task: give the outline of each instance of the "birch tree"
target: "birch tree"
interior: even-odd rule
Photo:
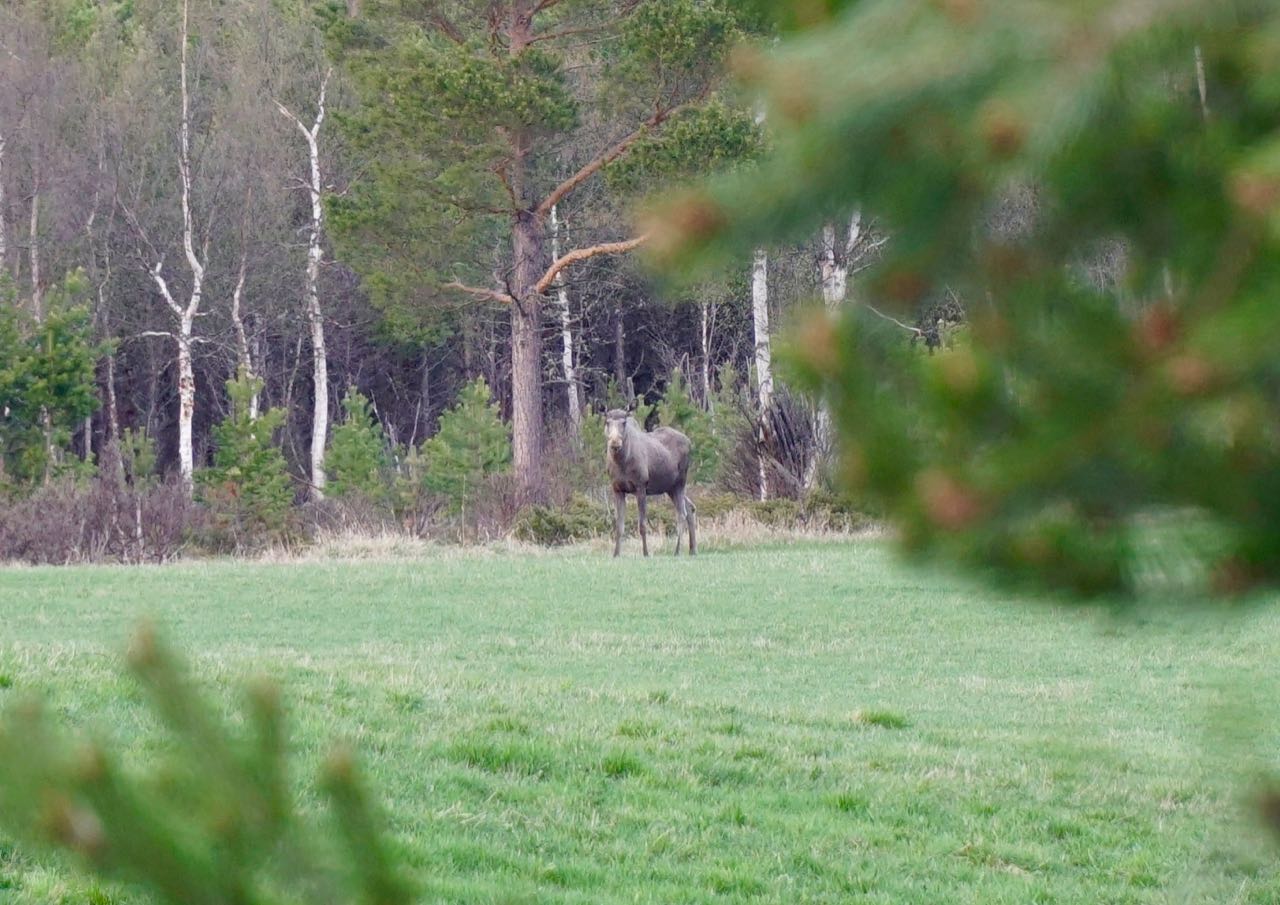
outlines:
[[[326,117],[326,97],[332,69],[325,73],[318,93],[316,114],[310,127],[277,100],[276,105],[280,112],[294,124],[306,141],[309,164],[309,182],[307,186],[311,208],[311,216],[304,293],[307,319],[310,330],[313,368],[313,409],[310,454],[310,492],[313,499],[323,499],[325,482],[324,460],[328,431],[329,409],[328,384],[328,361],[326,347],[324,317],[320,302],[318,285],[323,252],[324,209],[319,144],[319,134]]]
[[[6,173],[5,171],[7,142],[5,136],[5,125],[0,122],[0,275],[6,271],[8,257],[7,222],[7,204],[5,190]]]
[[[194,490],[193,422],[195,409],[196,387],[193,362],[194,324],[202,304],[209,247],[209,230],[204,231],[203,242],[199,241],[193,206],[193,175],[191,145],[191,82],[189,70],[190,40],[190,0],[183,0],[181,22],[179,63],[180,120],[178,134],[178,170],[181,212],[181,246],[190,276],[189,290],[184,301],[177,297],[166,274],[165,256],[150,247],[153,262],[148,271],[172,317],[172,330],[162,334],[172,337],[175,343],[179,409],[178,428],[178,460],[180,481],[189,496]],[[130,214],[145,244],[151,244],[135,215]]]
[[[754,338],[754,357],[758,413],[756,429],[757,446],[759,461],[759,495],[761,500],[768,499],[770,492],[768,453],[768,421],[773,402],[773,386],[771,338],[769,323],[768,256],[764,249],[757,249],[754,254],[752,273],[752,303]]]
[[[563,271],[557,275],[555,283],[560,315],[562,346],[562,366],[566,388],[567,409],[574,436],[578,435],[581,425],[581,408],[576,370],[574,363],[574,347],[572,325],[572,314],[564,275]],[[561,238],[563,225],[558,216],[557,206],[553,205],[550,216],[552,231],[552,259],[559,260],[561,256]]]
[[[868,225],[864,221],[862,212],[859,208],[851,215],[847,230],[841,238],[834,221],[823,225],[819,263],[819,276],[824,304],[829,314],[836,315],[848,296],[848,283],[851,267],[861,262],[884,243],[884,238],[872,239]],[[814,426],[814,450],[806,468],[804,483],[806,489],[813,489],[817,483],[824,465],[830,460],[832,452],[832,423],[829,401],[820,397],[816,408]]]

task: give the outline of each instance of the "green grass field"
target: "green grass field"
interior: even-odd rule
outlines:
[[[1114,616],[1001,597],[945,574],[906,569],[877,541],[712,551],[698,559],[443,551],[417,561],[189,564],[162,568],[0,569],[0,705],[24,691],[44,692],[69,722],[113,737],[141,765],[165,742],[119,664],[126,637],[139,618],[153,616],[192,661],[206,691],[231,708],[244,678],[267,672],[285,686],[301,775],[309,779],[334,736],[353,738],[383,800],[424,901],[483,903],[761,902],[974,903],[1274,902],[1280,899],[1279,850],[1253,820],[1248,798],[1275,754],[1280,723],[1280,613],[1264,606],[1224,620],[1209,614]],[[101,902],[105,895],[0,841],[0,903]]]

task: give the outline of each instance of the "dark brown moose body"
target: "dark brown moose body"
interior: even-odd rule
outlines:
[[[677,514],[677,532],[675,555],[679,554],[683,533],[687,527],[689,554],[696,555],[695,508],[685,492],[692,444],[687,436],[675,429],[664,427],[646,433],[628,411],[612,410],[606,414],[606,460],[615,501],[615,557],[620,554],[625,522],[625,498],[628,493],[635,494],[638,503],[640,536],[644,555],[648,556],[646,516],[648,495],[670,495]]]

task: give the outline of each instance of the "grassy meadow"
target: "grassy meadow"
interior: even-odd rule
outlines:
[[[126,638],[139,619],[151,616],[191,660],[206,692],[232,709],[245,679],[261,672],[280,679],[289,702],[301,795],[333,737],[354,739],[425,902],[510,903],[1059,903],[1274,902],[1280,899],[1279,851],[1254,820],[1248,798],[1274,757],[1280,720],[1280,611],[1262,606],[1228,618],[1152,607],[1124,616],[1003,597],[945,573],[907,569],[877,540],[709,550],[699,558],[610,559],[595,549],[552,553],[428,551],[421,557],[319,562],[210,562],[151,568],[0,569],[0,705],[30,690],[45,694],[69,723],[112,737],[141,769],[165,741],[119,663]],[[138,902],[135,893],[102,890],[0,840],[0,903]]]

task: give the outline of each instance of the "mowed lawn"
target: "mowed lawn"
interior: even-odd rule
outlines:
[[[45,693],[70,723],[111,736],[142,764],[164,741],[119,663],[131,626],[151,616],[192,661],[207,693],[234,708],[244,679],[263,672],[281,680],[289,703],[302,792],[333,737],[352,738],[371,774],[425,902],[509,903],[752,902],[980,903],[1269,902],[1280,900],[1279,850],[1260,828],[1248,802],[1275,756],[1280,725],[1280,609],[1262,606],[1228,618],[1156,608],[1126,617],[1002,596],[938,571],[909,570],[877,541],[707,551],[702,558],[610,559],[598,552],[533,554],[446,551],[401,561],[188,564],[161,568],[0,569],[0,704],[30,690]],[[99,902],[45,859],[31,859],[0,840],[0,903]]]

